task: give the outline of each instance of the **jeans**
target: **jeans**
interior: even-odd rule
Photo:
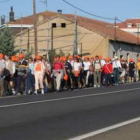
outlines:
[[[105,76],[105,86],[112,85],[112,83],[111,74],[107,74],[103,75]]]
[[[18,75],[17,78],[17,82],[16,93],[23,91],[25,91],[26,78],[24,76]],[[21,85],[23,88],[21,90]]]
[[[115,84],[119,84],[119,72],[118,68],[114,68],[114,80]]]
[[[31,87],[34,94],[35,88],[35,79],[33,74],[29,74],[27,78],[26,85],[26,93],[30,92],[28,91],[31,90]]]

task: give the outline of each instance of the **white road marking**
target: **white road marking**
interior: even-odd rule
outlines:
[[[90,133],[85,134],[74,138],[68,139],[71,140],[82,140],[86,139],[90,137],[94,137],[93,136],[101,134],[115,129],[120,127],[134,123],[140,121],[140,117],[130,120],[120,123],[107,127],[99,130],[94,131]]]
[[[42,103],[49,102],[60,101],[73,99],[77,99],[87,97],[91,97],[105,95],[116,93],[118,93],[130,91],[140,90],[140,88],[133,88],[135,89],[130,89],[124,90],[114,91],[102,93],[91,94],[85,95],[74,96],[70,97],[62,98],[55,99],[45,100],[30,102],[20,103],[16,104],[2,105],[1,104],[0,108],[4,108],[11,107],[20,106],[34,104]]]

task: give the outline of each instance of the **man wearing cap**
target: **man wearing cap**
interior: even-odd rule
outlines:
[[[125,58],[121,58],[121,60],[122,72],[120,76],[122,84],[123,83],[127,82],[125,80],[126,75],[127,65],[124,59]]]
[[[63,64],[60,60],[60,56],[58,56],[53,64],[53,76],[55,77],[56,85],[56,91],[59,92],[61,88],[61,84],[65,69],[64,66],[64,62]]]
[[[69,91],[71,89],[75,86],[73,84],[74,76],[72,72],[72,66],[70,62],[69,63],[66,57],[63,57],[63,60],[64,62],[66,75],[68,76],[67,83],[67,87]]]
[[[88,87],[89,85],[89,75],[90,75],[89,71],[91,64],[90,60],[89,62],[89,57],[85,57],[84,60],[83,64],[84,66],[84,71],[83,71],[85,83],[86,85],[84,86]]]
[[[138,74],[138,81],[140,81],[140,58],[138,58],[137,66]]]
[[[8,55],[5,55],[6,70],[7,71],[5,80],[4,81],[5,88],[5,92],[9,92],[8,93],[10,92],[10,88],[13,89],[12,90],[12,94],[16,94],[15,93],[13,81],[13,77],[15,73],[16,69],[15,64],[12,60],[11,61]],[[9,89],[9,84],[10,86],[10,87]]]
[[[5,67],[5,61],[3,60],[4,56],[3,54],[0,54],[0,96],[3,96],[4,94],[4,82],[3,75]]]
[[[95,60],[93,64],[94,70],[94,87],[100,87],[101,85],[101,71],[102,71],[101,67],[102,69],[101,62],[98,55],[95,57]]]
[[[42,59],[40,55],[38,55],[34,58],[36,58],[36,61],[34,67],[35,82],[35,94],[37,95],[38,94],[38,90],[41,89],[41,94],[44,94],[44,89],[43,80],[45,72],[45,66],[43,62],[42,63]]]
[[[27,67],[28,63],[27,62],[24,58],[25,56],[23,54],[19,54],[19,59],[17,71],[18,71],[17,76],[17,82],[16,93],[17,95],[21,95],[21,93],[25,92],[25,88],[27,73]],[[21,89],[21,85],[23,84],[23,89]]]
[[[114,76],[114,83],[115,85],[119,85],[119,75],[120,77],[119,69],[121,69],[121,65],[120,61],[119,61],[117,56],[115,56],[113,63],[112,61],[113,66]]]
[[[129,81],[130,83],[134,82],[135,72],[135,63],[133,59],[131,57],[129,60]]]

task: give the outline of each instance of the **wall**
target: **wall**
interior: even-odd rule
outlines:
[[[75,26],[73,21],[70,21],[58,16],[59,17],[54,18],[49,21],[39,24],[38,29],[37,27],[38,33],[38,46],[39,52],[40,54],[44,54],[47,52],[44,50],[50,50],[52,46],[51,35],[52,37],[52,30],[53,32],[53,48],[57,51],[63,50],[66,53],[64,54],[69,54],[69,53],[73,54],[74,34],[76,33],[74,32]],[[78,51],[80,55],[81,53],[82,52],[84,54],[90,54],[94,56],[97,55],[102,55],[105,59],[108,55],[108,51],[109,53],[108,46],[108,39],[105,35],[105,37],[103,37],[97,34],[82,27],[78,26]],[[21,39],[20,34],[16,37],[15,41],[15,45],[19,48],[25,49],[32,48],[30,47],[34,48],[34,29],[31,28],[29,32],[27,31],[22,33],[22,42],[20,42]],[[52,23],[56,23],[57,27],[52,29],[52,27],[51,29]],[[61,23],[66,23],[66,28],[62,28],[61,25]],[[29,42],[29,47],[28,45]],[[81,50],[82,47],[82,51]]]
[[[116,52],[118,57],[120,58],[120,56],[123,56],[124,59],[127,60],[130,58],[133,58],[136,62],[137,60],[137,58],[140,57],[140,46],[138,46],[134,44],[130,44],[118,42],[115,43],[115,42],[110,41],[110,49],[109,53],[112,58],[113,58],[113,52]]]

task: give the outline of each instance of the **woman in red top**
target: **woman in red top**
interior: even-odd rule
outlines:
[[[112,76],[113,72],[113,67],[111,61],[112,60],[108,57],[106,60],[106,63],[103,67],[104,74],[105,78],[105,86],[112,86],[113,84],[111,76]]]
[[[58,56],[55,60],[53,64],[53,74],[55,78],[56,84],[56,90],[58,93],[61,89],[61,84],[65,70],[64,67],[64,62],[63,64],[60,60],[60,57]]]

